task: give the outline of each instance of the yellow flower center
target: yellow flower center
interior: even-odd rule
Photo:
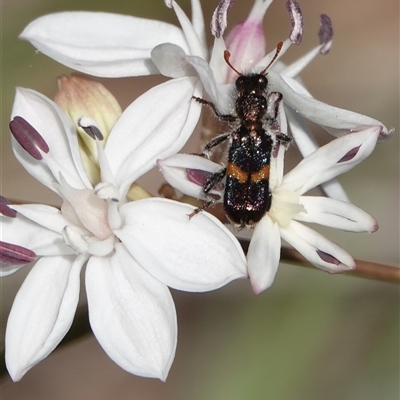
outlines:
[[[296,192],[287,190],[281,190],[278,188],[272,192],[272,204],[268,214],[272,220],[278,224],[281,228],[287,228],[292,220],[294,216],[302,212],[306,213],[307,212],[303,205],[300,202],[300,196]]]

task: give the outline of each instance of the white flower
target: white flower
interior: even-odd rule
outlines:
[[[344,249],[300,222],[314,223],[353,232],[375,232],[378,228],[376,220],[368,214],[350,203],[325,197],[305,196],[304,194],[313,188],[349,170],[366,158],[374,149],[380,133],[380,127],[371,127],[361,131],[348,134],[332,141],[301,161],[292,171],[283,176],[283,159],[284,147],[280,146],[278,157],[271,157],[270,187],[272,194],[272,204],[270,209],[255,227],[251,240],[247,257],[248,269],[254,292],[260,293],[272,284],[279,264],[281,243],[281,238],[293,246],[312,264],[331,273],[336,273],[355,268],[354,260]],[[203,157],[180,154],[158,162],[166,180],[176,188],[186,194],[207,200],[222,201],[224,194],[224,187],[215,187],[208,197],[204,195],[203,184],[207,177],[221,169],[221,166]]]
[[[158,21],[106,13],[82,12],[66,12],[47,15],[34,21],[27,26],[20,37],[31,42],[39,51],[72,68],[89,74],[108,77],[137,76],[161,72],[168,77],[199,76],[209,97],[221,113],[231,113],[234,108],[235,89],[234,82],[237,76],[224,60],[224,49],[231,53],[230,61],[237,71],[244,73],[260,71],[269,65],[276,53],[275,47],[267,54],[262,19],[273,0],[256,0],[248,17],[232,29],[225,41],[223,37],[227,24],[227,15],[233,0],[220,0],[211,21],[211,30],[215,40],[210,53],[206,45],[204,22],[199,0],[192,0],[192,22],[174,0],[165,0],[166,4],[174,10],[183,29]],[[328,54],[332,44],[333,30],[329,16],[321,14],[321,25],[318,33],[320,44],[292,64],[286,65],[279,60],[292,44],[300,44],[303,34],[303,18],[298,1],[289,0],[286,4],[292,23],[292,28],[289,37],[285,40],[276,60],[268,67],[269,90],[282,93],[286,116],[291,133],[304,158],[317,149],[318,145],[306,125],[304,119],[314,122],[333,135],[338,136],[370,127],[380,127],[380,140],[390,136],[394,130],[389,130],[379,121],[361,114],[331,106],[314,99],[297,76],[318,54]],[[347,196],[339,184],[335,181],[322,184],[325,193],[332,197],[348,201]]]
[[[31,368],[47,356],[58,344],[70,328],[78,301],[81,268],[86,265],[85,277],[90,322],[93,332],[108,355],[121,367],[131,373],[165,380],[174,358],[177,339],[176,314],[172,298],[167,286],[186,291],[206,291],[218,288],[232,280],[246,275],[245,257],[236,239],[218,220],[205,214],[190,222],[187,216],[194,208],[170,200],[155,198],[126,202],[126,195],[131,183],[154,166],[157,158],[172,155],[181,148],[196,125],[200,108],[189,100],[195,86],[185,78],[186,84],[173,80],[152,89],[140,97],[124,112],[111,131],[104,149],[96,139],[101,182],[93,188],[82,163],[75,126],[57,105],[37,92],[21,88],[17,90],[10,127],[14,136],[12,146],[16,157],[30,174],[64,199],[61,209],[39,204],[11,205],[3,198],[0,202],[2,233],[0,248],[1,273],[4,277],[29,263],[36,262],[16,296],[8,321],[6,335],[6,361],[8,370],[13,380],[19,380]]]

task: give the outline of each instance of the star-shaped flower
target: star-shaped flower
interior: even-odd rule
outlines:
[[[35,264],[17,294],[8,321],[6,335],[6,364],[12,379],[17,381],[31,368],[47,356],[59,343],[71,326],[78,301],[80,273],[86,264],[85,279],[91,327],[96,337],[108,355],[121,367],[131,373],[165,380],[173,360],[177,341],[176,312],[168,286],[185,291],[206,291],[218,288],[232,280],[246,275],[245,257],[236,239],[218,220],[206,214],[191,222],[186,216],[193,211],[193,207],[169,200],[156,198],[127,202],[126,195],[131,183],[154,166],[157,158],[172,155],[181,148],[196,125],[199,109],[190,99],[194,87],[192,83],[175,87],[175,81],[171,80],[150,90],[140,97],[125,111],[112,129],[104,149],[98,141],[99,131],[93,126],[85,127],[96,138],[101,181],[93,188],[83,166],[75,125],[55,103],[35,91],[19,88],[16,95],[10,127],[14,137],[12,145],[16,157],[30,174],[59,195],[63,201],[61,209],[41,204],[13,205],[2,198],[0,204],[2,235],[0,246],[1,275],[5,276],[28,264]],[[150,117],[149,108],[157,110]],[[181,108],[174,107],[177,101],[181,102]]]
[[[281,238],[298,250],[311,264],[331,273],[337,273],[355,268],[354,260],[348,252],[301,222],[313,223],[353,232],[374,232],[379,228],[376,220],[368,214],[350,203],[325,197],[304,195],[311,189],[349,170],[366,158],[374,149],[380,133],[380,127],[371,127],[364,130],[343,136],[322,147],[304,159],[290,172],[283,176],[283,162],[284,146],[280,146],[277,157],[271,157],[270,176],[269,182],[272,195],[272,204],[270,209],[255,227],[251,240],[247,256],[248,271],[254,291],[258,294],[272,285],[279,264],[281,244]],[[158,164],[167,181],[181,192],[194,197],[221,203],[224,196],[224,185],[220,184],[211,191],[208,196],[204,194],[203,187],[204,183],[209,176],[221,170],[221,166],[206,158],[193,155],[178,154],[165,160],[160,160]],[[191,217],[194,222],[199,213]]]

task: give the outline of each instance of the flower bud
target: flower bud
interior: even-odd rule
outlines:
[[[263,26],[263,19],[266,11],[272,1],[266,0],[257,0],[254,5],[248,17],[233,28],[225,40],[227,49],[231,53],[231,57],[230,61],[235,68],[242,73],[251,70],[258,61],[264,57],[266,50],[266,41]],[[227,83],[234,81],[237,76],[232,69],[228,69]]]
[[[83,130],[79,123],[82,117],[89,118],[95,121],[97,126],[103,137],[101,144],[103,148],[114,125],[122,113],[122,111],[117,101],[111,93],[100,83],[77,74],[73,74],[70,76],[63,76],[58,79],[59,90],[55,97],[55,101],[66,113],[71,119],[76,127],[79,136],[79,140],[83,163],[91,181],[94,185],[99,182],[99,177],[98,158],[95,140]]]

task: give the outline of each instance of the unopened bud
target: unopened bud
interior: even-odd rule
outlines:
[[[71,119],[75,125],[80,137],[82,158],[87,172],[93,185],[97,184],[99,180],[98,171],[98,158],[96,144],[95,140],[85,132],[79,124],[82,117],[89,118],[96,122],[96,126],[103,137],[101,144],[104,148],[108,137],[114,125],[121,115],[122,111],[117,101],[111,93],[100,83],[86,78],[77,74],[60,77],[58,81],[59,90],[55,98],[55,102],[62,108]]]

